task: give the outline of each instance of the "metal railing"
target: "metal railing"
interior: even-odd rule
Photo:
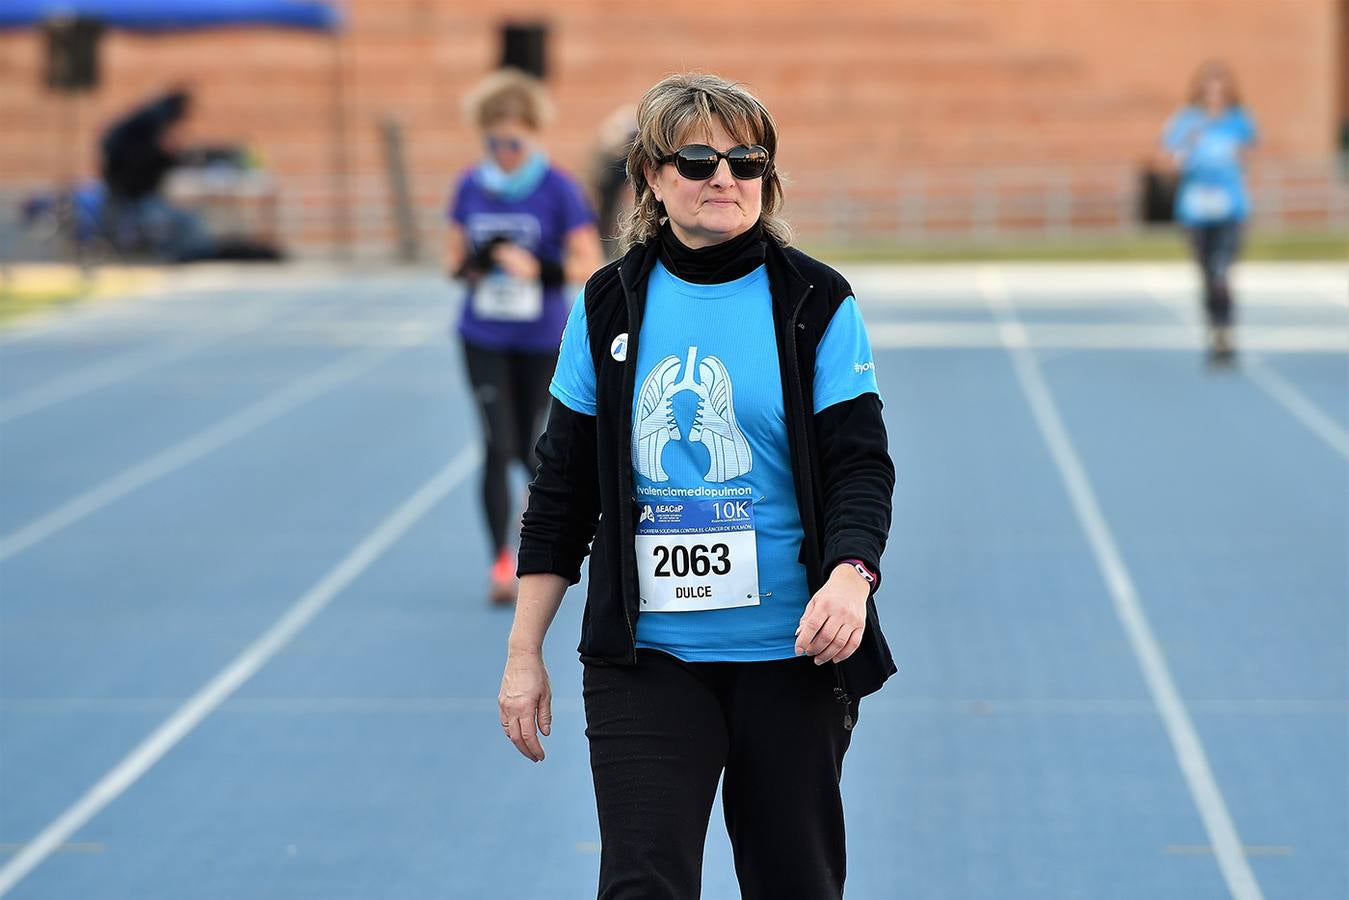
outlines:
[[[878,243],[1054,238],[1080,235],[1127,234],[1141,230],[1142,176],[1140,167],[1118,165],[1062,167],[932,168],[853,180],[833,179],[826,185],[797,182],[788,185],[786,214],[803,239],[827,243],[858,241]],[[277,178],[267,218],[283,245],[302,256],[390,262],[398,257],[400,236],[385,178],[372,173],[353,179],[350,195],[351,215],[341,221],[329,178]],[[1270,231],[1309,230],[1349,232],[1349,181],[1340,165],[1277,165],[1254,166],[1249,178],[1255,227]],[[434,262],[439,252],[449,178],[432,187],[430,175],[414,176],[410,199],[413,225],[420,236],[421,261]],[[6,255],[19,258],[38,252],[18,231],[16,220],[20,197],[41,186],[0,186],[0,242],[8,236]]]
[[[1005,237],[1056,237],[1085,233],[1128,233],[1141,227],[1144,176],[1141,167],[1113,166],[934,169],[899,174],[890,179],[870,179],[867,184],[832,183],[825,188],[794,185],[789,192],[787,215],[801,232],[824,241],[856,240],[918,242],[938,239],[993,239]],[[1341,168],[1333,165],[1282,165],[1256,167],[1249,175],[1253,226],[1269,230],[1314,229],[1349,229],[1349,185]]]

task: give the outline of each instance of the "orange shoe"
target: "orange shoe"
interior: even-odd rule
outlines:
[[[517,580],[515,575],[516,563],[514,551],[510,547],[506,547],[501,550],[491,569],[490,578],[489,601],[494,604],[504,605],[513,603],[516,599],[517,587]]]

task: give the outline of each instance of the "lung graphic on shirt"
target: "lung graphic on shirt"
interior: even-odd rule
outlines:
[[[663,453],[669,442],[685,440],[676,419],[673,400],[682,391],[692,391],[697,397],[697,409],[686,440],[703,444],[709,455],[709,468],[703,479],[708,482],[722,483],[749,472],[752,466],[751,448],[736,419],[731,378],[724,364],[716,356],[707,356],[697,363],[697,346],[690,346],[680,376],[681,362],[677,356],[669,355],[657,362],[644,379],[639,391],[632,438],[634,467],[639,474],[653,482],[664,482],[670,478],[662,464]]]

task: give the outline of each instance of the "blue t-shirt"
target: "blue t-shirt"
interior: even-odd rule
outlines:
[[[794,489],[768,279],[764,267],[726,284],[702,285],[679,280],[658,263],[650,275],[639,345],[634,399],[634,432],[642,431],[644,414],[665,414],[649,401],[663,389],[673,392],[672,410],[681,438],[659,444],[634,439],[633,477],[638,503],[661,503],[697,491],[700,498],[747,498],[753,501],[760,605],[727,609],[641,613],[636,624],[636,646],[660,649],[687,661],[756,661],[793,657],[795,632],[809,595],[805,570],[797,558],[803,535]],[[851,296],[840,305],[819,344],[814,377],[815,412],[866,393],[878,393],[871,350],[857,303]],[[583,299],[577,299],[568,320],[551,394],[575,412],[596,414],[595,375]],[[695,441],[695,419],[719,416],[722,437]],[[721,385],[703,400],[692,383]],[[617,336],[595,335],[610,347]],[[718,404],[713,411],[699,410],[700,402]]]
[[[563,262],[566,235],[576,228],[597,221],[579,186],[561,171],[550,167],[536,188],[522,199],[511,201],[484,190],[471,169],[460,178],[450,207],[449,218],[464,229],[470,254],[497,236],[504,236],[544,260]],[[567,316],[566,294],[561,286],[543,289],[540,315],[529,320],[517,321],[489,318],[477,314],[472,294],[467,295],[457,327],[465,340],[487,348],[532,351],[555,351]]]
[[[1243,221],[1249,214],[1249,199],[1243,179],[1241,151],[1256,142],[1255,124],[1242,108],[1233,107],[1212,118],[1200,107],[1188,106],[1174,115],[1163,130],[1163,145],[1170,151],[1180,154],[1181,179],[1177,190],[1175,216],[1184,225],[1204,225],[1230,221]]]

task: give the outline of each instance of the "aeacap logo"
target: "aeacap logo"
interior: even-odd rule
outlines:
[[[618,335],[611,344],[611,355],[616,361],[623,362],[626,360],[628,340],[628,333],[625,332]]]

